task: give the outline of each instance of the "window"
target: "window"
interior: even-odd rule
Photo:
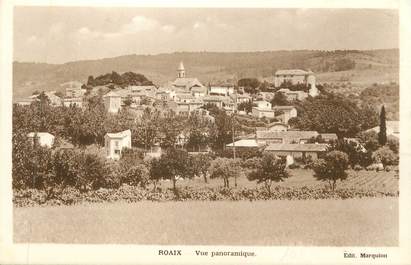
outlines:
[[[120,155],[120,151],[121,150],[117,149],[113,151],[115,152],[114,153],[118,155]]]

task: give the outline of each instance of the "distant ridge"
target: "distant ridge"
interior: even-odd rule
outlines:
[[[66,81],[77,80],[81,82],[86,82],[89,75],[96,76],[114,71],[122,73],[129,71],[142,74],[158,85],[175,79],[177,67],[180,61],[184,62],[187,77],[196,77],[204,83],[230,80],[237,80],[245,77],[270,78],[276,70],[289,68],[304,69],[309,69],[315,72],[319,81],[333,82],[344,81],[367,83],[397,81],[399,65],[399,49],[386,49],[382,50],[348,50],[326,51],[311,50],[244,52],[184,52],[166,53],[154,55],[126,55],[110,58],[77,61],[58,64],[13,62],[13,97],[30,95],[34,90],[58,90],[58,85]],[[354,68],[336,72],[343,61],[348,62],[353,61]]]

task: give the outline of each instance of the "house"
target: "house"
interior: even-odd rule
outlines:
[[[270,102],[263,100],[259,100],[261,101],[254,101],[253,103],[257,108],[262,109],[267,109],[271,110],[272,108],[272,104]]]
[[[280,157],[286,157],[287,162],[287,166],[293,164],[296,158],[301,159],[317,159],[319,154],[327,151],[328,144],[292,144],[286,143],[284,144],[271,144],[266,147],[264,151],[272,153]]]
[[[110,112],[111,113],[118,113],[121,108],[122,102],[122,97],[118,94],[113,91],[111,91],[109,92],[103,96],[104,103],[106,111]]]
[[[24,98],[19,98],[14,100],[14,104],[16,104],[22,106],[28,106],[32,104],[34,102],[39,101],[39,99],[35,98],[28,97]]]
[[[316,87],[316,80],[313,71],[306,71],[299,69],[290,69],[288,70],[279,70],[275,72],[274,79],[274,85],[276,88],[280,87],[284,87],[288,85],[302,85],[309,86],[309,95],[313,97],[317,96],[319,93]]]
[[[229,96],[234,93],[234,86],[230,86],[226,85],[228,86],[209,86],[208,93],[210,95],[225,96]]]
[[[296,117],[297,117],[297,109],[293,106],[274,106],[273,109],[277,115],[274,115],[284,123],[288,124],[289,119]]]
[[[241,139],[239,140],[234,142],[234,144],[232,143],[227,144],[226,147],[228,148],[232,148],[234,147],[240,149],[257,148],[260,146],[257,143],[256,139]]]
[[[104,136],[105,141],[105,145],[106,155],[107,158],[116,160],[120,159],[123,148],[131,148],[131,132],[130,130],[126,130],[118,133],[106,133],[105,138]]]
[[[41,146],[50,148],[53,146],[55,138],[55,136],[47,132],[31,132],[27,134],[27,138],[28,137],[30,142],[34,145],[36,143],[40,145]]]
[[[387,136],[393,136],[399,139],[400,135],[399,121],[386,121],[386,132]],[[378,135],[380,127],[379,126],[376,126],[366,131],[375,131]]]
[[[191,112],[203,106],[203,103],[200,101],[193,101],[191,102],[177,102],[177,107],[175,111],[180,114],[186,115],[190,115]]]
[[[177,93],[175,97],[175,101],[178,102],[188,103],[196,101],[196,98],[192,95],[188,93]]]
[[[280,131],[287,131],[289,127],[289,125],[284,123],[278,122],[274,122],[269,124],[265,127],[256,127],[256,131],[273,131],[275,132]]]
[[[78,98],[62,98],[61,101],[63,106],[68,107],[75,107],[82,108],[83,106],[83,99],[80,97],[76,97]]]
[[[82,89],[82,83],[77,81],[70,81],[62,84],[60,84],[60,86],[65,92],[65,96],[68,97],[74,98],[78,97],[82,97],[86,92],[86,89]]]
[[[199,87],[195,86],[197,87],[192,87],[191,90],[191,94],[196,98],[201,98],[205,96],[206,96],[207,92],[207,88],[205,87]]]
[[[202,99],[204,104],[204,105],[209,104],[211,104],[216,106],[219,108],[223,108],[221,107],[229,105],[231,104],[231,100],[229,97],[221,96],[210,95],[206,96]]]
[[[302,144],[307,143],[310,139],[319,135],[319,133],[315,131],[256,131],[256,140],[259,145],[272,144],[286,144],[297,143]]]
[[[259,118],[264,118],[262,117],[270,118],[274,118],[275,116],[275,111],[269,108],[263,108],[253,107],[252,110],[252,116]]]
[[[276,91],[282,93],[286,98],[289,101],[299,100],[301,101],[307,98],[308,97],[308,93],[303,91],[291,91],[291,90],[287,88],[283,88]]]
[[[271,101],[274,97],[274,93],[272,92],[259,92],[259,96],[264,100],[267,101]]]
[[[237,104],[250,102],[252,101],[252,97],[247,94],[243,94],[233,93],[235,94],[230,94],[230,97],[234,103],[238,103]]]

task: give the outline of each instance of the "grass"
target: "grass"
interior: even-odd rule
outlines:
[[[237,245],[293,245],[316,246],[398,246],[398,198],[374,198],[368,199],[334,200],[285,201],[231,202],[172,202],[158,203],[154,202],[85,204],[73,206],[18,208],[14,208],[14,242],[19,243],[23,242],[38,243],[96,243],[144,244]]]

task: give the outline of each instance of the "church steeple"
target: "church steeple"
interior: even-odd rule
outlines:
[[[180,62],[180,63],[177,70],[177,77],[180,78],[185,78],[185,71],[184,67],[183,62]]]

